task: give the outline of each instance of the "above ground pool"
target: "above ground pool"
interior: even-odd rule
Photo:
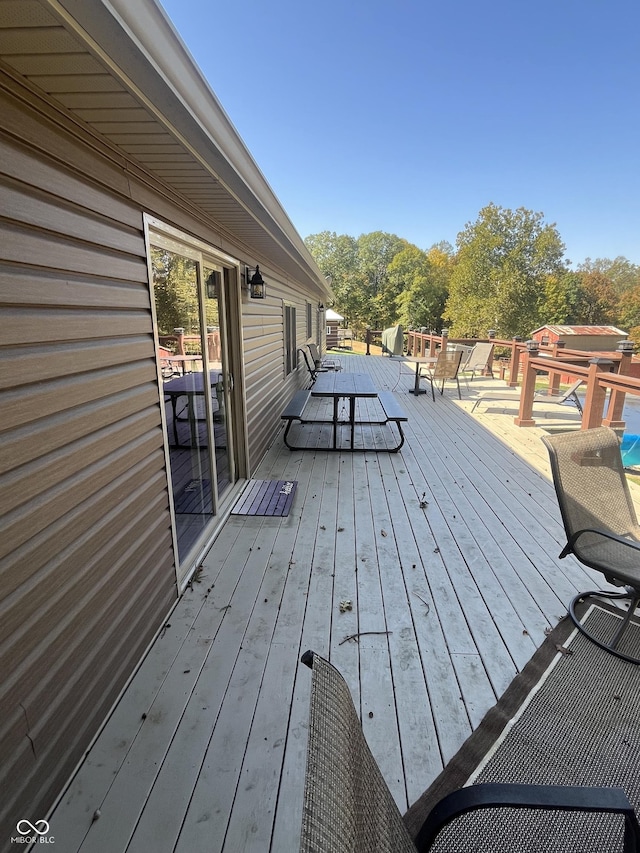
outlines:
[[[621,444],[621,449],[623,464],[628,467],[640,468],[640,398],[636,396],[627,395],[623,412],[623,418],[626,424]]]

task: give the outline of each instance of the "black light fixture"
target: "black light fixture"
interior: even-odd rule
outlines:
[[[245,272],[245,280],[248,285],[251,299],[265,299],[265,283],[259,270],[259,265],[256,265],[255,270],[247,266]]]

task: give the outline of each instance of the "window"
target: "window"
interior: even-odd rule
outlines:
[[[285,357],[285,375],[289,374],[296,368],[297,364],[296,352],[297,348],[296,333],[296,306],[284,305],[284,335]]]
[[[312,338],[313,334],[312,306],[310,302],[306,302],[306,335],[307,339]]]

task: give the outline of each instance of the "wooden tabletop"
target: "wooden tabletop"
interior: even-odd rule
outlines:
[[[311,395],[321,397],[377,397],[377,391],[369,374],[338,372],[329,372],[319,374],[311,390]]]
[[[164,382],[161,389],[163,393],[178,395],[187,394],[203,394],[203,375],[202,371],[198,371],[185,374]],[[220,380],[221,374],[219,370],[210,370],[210,384],[213,386]]]

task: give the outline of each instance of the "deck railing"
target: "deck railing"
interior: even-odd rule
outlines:
[[[619,430],[626,426],[622,416],[626,393],[640,397],[640,378],[630,376],[634,346],[632,342],[622,341],[615,352],[573,350],[566,347],[563,341],[543,345],[535,341],[524,342],[518,337],[508,340],[492,337],[467,339],[449,338],[445,331],[444,335],[413,331],[407,331],[407,351],[416,356],[435,355],[438,349],[454,343],[471,344],[482,341],[490,341],[497,347],[509,352],[508,356],[498,359],[498,371],[500,379],[505,379],[510,387],[516,387],[522,382],[519,413],[514,420],[517,426],[532,426],[536,424],[532,416],[534,395],[541,371],[548,375],[548,393],[557,394],[562,379],[570,383],[582,378],[586,387],[581,428],[588,429],[603,424]]]
[[[572,380],[583,379],[586,387],[581,428],[587,429],[603,425],[618,429],[624,428],[625,423],[622,417],[626,394],[640,395],[640,378],[630,376],[633,349],[624,347],[627,342],[622,343],[617,351],[604,355],[586,354],[585,364],[577,364],[571,353],[554,358],[540,354],[540,350],[529,342],[529,347],[521,354],[523,379],[518,416],[513,421],[519,426],[535,426],[532,414],[537,375],[542,370],[549,375],[549,387],[557,388],[560,375],[567,376]]]

